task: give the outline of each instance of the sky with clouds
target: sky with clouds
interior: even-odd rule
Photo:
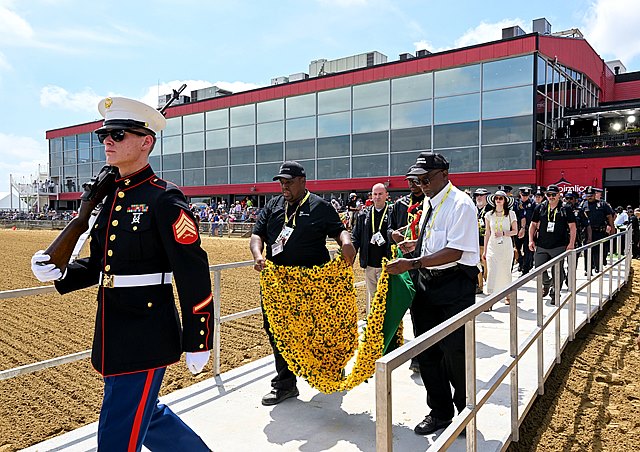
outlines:
[[[187,91],[214,85],[236,92],[267,85],[273,77],[308,71],[309,61],[321,58],[333,59],[376,50],[388,56],[389,61],[397,60],[399,54],[425,48],[433,52],[499,39],[502,27],[518,25],[530,33],[532,19],[546,17],[555,32],[578,27],[604,60],[621,59],[629,71],[640,71],[640,36],[636,31],[640,16],[637,0],[577,0],[522,2],[487,0],[461,0],[455,3],[429,0],[321,0],[265,2],[258,0],[220,0],[205,2],[194,0],[156,0],[95,2],[78,0],[0,0],[0,192],[9,190],[9,173],[18,179],[29,180],[48,162],[45,131],[98,119],[97,102],[107,95],[118,95],[140,99],[155,106],[158,96],[187,82]]]

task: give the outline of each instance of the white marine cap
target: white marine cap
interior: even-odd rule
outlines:
[[[154,135],[162,130],[166,125],[166,119],[158,110],[144,103],[132,99],[120,97],[108,97],[101,100],[98,106],[99,112],[105,119],[102,127],[94,132],[119,128],[139,128],[146,129]]]

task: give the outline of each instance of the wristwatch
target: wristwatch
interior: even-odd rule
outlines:
[[[418,258],[412,262],[412,268],[417,269],[421,268],[422,266],[420,259]]]

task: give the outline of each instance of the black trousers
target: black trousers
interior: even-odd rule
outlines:
[[[465,349],[465,336],[463,326],[422,353],[418,355],[421,377],[427,392],[427,403],[431,410],[431,415],[443,420],[453,419],[455,407],[459,413],[466,406]],[[475,291],[476,277],[472,279],[462,271],[429,280],[422,280],[417,290],[413,303],[412,310],[416,333],[421,334],[442,323],[473,304],[475,300]],[[451,385],[454,389],[452,395]]]
[[[592,261],[592,269],[599,270],[599,258],[600,260],[599,246],[594,246],[591,251]],[[603,232],[597,231],[592,231],[592,241],[596,241],[601,239],[607,236],[606,232],[602,231]],[[608,254],[609,250],[609,242],[603,244],[603,265],[607,264],[606,263],[606,258]]]
[[[268,336],[269,341],[274,353],[276,372],[276,376],[271,381],[272,388],[277,389],[292,389],[296,384],[296,375],[290,370],[286,361],[282,356],[275,343],[273,335],[270,330],[269,322],[263,307],[263,326]]]

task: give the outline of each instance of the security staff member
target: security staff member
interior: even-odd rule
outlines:
[[[115,97],[102,99],[98,110],[105,119],[103,126],[95,131],[99,141],[104,144],[107,164],[117,167],[120,174],[91,231],[90,256],[70,263],[64,276],[54,264],[38,265],[49,259],[40,251],[32,258],[32,270],[40,281],[55,280],[55,288],[62,294],[99,284],[97,313],[91,360],[93,367],[104,376],[104,397],[98,425],[98,451],[140,451],[143,444],[150,450],[175,450],[208,451],[206,444],[167,407],[158,403],[158,393],[167,366],[179,360],[184,350],[188,368],[194,373],[200,372],[208,360],[213,341],[213,305],[207,255],[201,247],[196,223],[184,196],[176,186],[158,178],[148,164],[148,159],[156,141],[156,135],[167,124],[163,115],[153,108],[132,99]],[[174,301],[172,275],[176,283],[182,313],[182,329]]]
[[[519,255],[518,260],[519,266],[519,270],[524,274],[528,273],[533,267],[533,253],[528,246],[528,231],[536,204],[531,198],[531,187],[524,186],[519,188],[520,194],[520,198],[516,203],[517,208],[515,210],[517,215],[519,226],[518,232],[515,243]]]
[[[416,240],[419,234],[420,219],[423,212],[423,204],[425,197],[416,175],[412,175],[413,165],[408,170],[406,177],[410,193],[402,197],[395,202],[390,217],[390,221],[388,229],[388,242],[397,244],[407,239],[412,240]],[[419,372],[419,365],[416,357],[411,359],[410,370],[416,373]],[[410,270],[410,275],[415,286],[417,284],[418,270]],[[417,337],[412,305],[409,309],[412,321],[414,336]]]
[[[330,260],[329,252],[326,247],[326,238],[332,236],[341,247],[343,256],[346,262],[351,265],[354,261],[356,252],[352,244],[350,234],[346,230],[337,213],[330,203],[306,189],[306,173],[302,165],[294,161],[287,161],[282,164],[278,173],[273,179],[280,182],[282,194],[271,199],[261,212],[254,227],[250,242],[250,248],[254,261],[254,270],[261,271],[266,263],[262,253],[266,243],[266,258],[277,265],[310,267],[324,264]],[[291,370],[275,344],[266,315],[263,311],[264,327],[274,352],[276,371],[276,375],[271,381],[272,390],[262,398],[262,404],[268,406],[277,404],[288,398],[297,397],[299,393],[296,384],[296,376]]]
[[[606,237],[615,230],[613,222],[613,211],[609,204],[602,200],[596,200],[596,189],[590,185],[585,191],[586,196],[586,200],[581,204],[581,208],[585,211],[589,219],[591,225],[592,235],[592,241],[596,241]],[[591,268],[599,271],[600,256],[599,251],[599,246],[594,246],[591,251],[592,260],[591,264]],[[603,249],[603,263],[609,251],[609,244],[604,242]]]
[[[382,272],[382,259],[388,256],[390,248],[387,241],[389,220],[392,209],[386,202],[388,192],[383,183],[377,183],[372,188],[372,205],[366,208],[363,215],[359,215],[355,226],[352,232],[352,242],[356,251],[360,253],[359,260],[360,265],[365,271],[365,280],[367,292],[367,315],[370,310],[370,303],[376,291],[378,280]]]
[[[588,216],[577,201],[578,196],[575,192],[571,191],[564,192],[565,206],[573,210],[576,221],[576,226],[577,230],[575,247],[578,248],[592,241],[592,232]],[[588,271],[589,265],[585,260],[585,275]],[[576,256],[579,258],[580,254]]]
[[[452,317],[474,303],[479,259],[479,245],[476,209],[470,197],[452,185],[448,178],[449,163],[442,155],[424,152],[419,155],[415,165],[420,173],[418,177],[423,191],[430,200],[421,221],[421,232],[417,241],[404,241],[399,245],[403,251],[416,251],[419,257],[408,259],[399,259],[388,264],[387,271],[391,274],[398,274],[411,269],[421,269],[420,278],[413,305],[418,333],[423,333]],[[418,356],[421,376],[427,392],[427,403],[432,411],[414,429],[415,433],[422,435],[430,434],[449,425],[457,409],[458,414],[466,407],[464,327],[450,334]]]

